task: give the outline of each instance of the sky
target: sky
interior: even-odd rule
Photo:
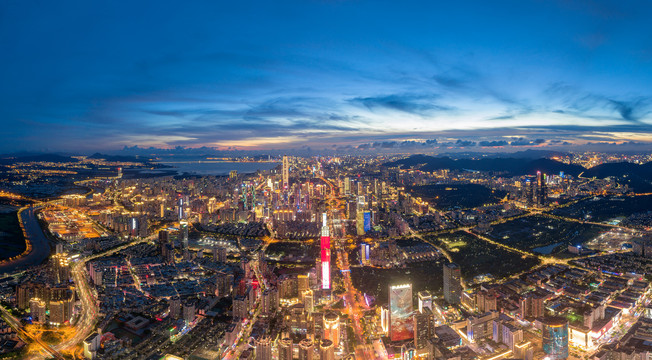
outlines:
[[[650,150],[652,144],[652,1],[545,0],[537,1],[385,1],[381,0],[263,1],[40,1],[2,0],[0,8],[0,152],[29,151],[110,151],[134,146],[163,148],[208,146],[223,149],[353,148],[358,149],[390,148],[416,144],[430,148],[518,149],[615,143]]]

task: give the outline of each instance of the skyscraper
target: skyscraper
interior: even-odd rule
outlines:
[[[413,338],[413,322],[412,317],[413,313],[412,290],[412,284],[404,284],[402,285],[389,285],[389,333],[391,341],[399,341]]]
[[[185,260],[189,260],[188,248],[189,246],[188,241],[189,243],[189,235],[188,222],[184,221],[180,221],[180,235],[182,244],[182,248],[184,259]]]
[[[432,297],[429,291],[422,291],[418,293],[418,311],[423,314],[425,308],[432,310]]]
[[[320,360],[335,360],[335,349],[333,344],[331,340],[326,339],[322,339],[320,345],[319,352],[320,356]]]
[[[321,266],[322,290],[330,290],[331,286],[331,282],[330,275],[331,275],[330,268],[331,255],[330,250],[330,234],[327,222],[327,214],[323,212],[323,224],[321,232],[321,240],[320,244],[321,248]]]
[[[552,360],[568,358],[569,351],[568,346],[568,320],[562,317],[551,317],[543,319],[542,338],[543,350],[547,358]]]
[[[340,339],[340,331],[339,327],[340,319],[338,314],[331,311],[329,311],[323,314],[323,338],[328,339],[332,341],[335,347],[337,347],[339,343]]]
[[[288,156],[284,155],[282,161],[282,165],[283,189],[288,189],[289,187],[289,160]]]
[[[443,273],[444,277],[443,281],[444,299],[450,304],[460,304],[461,300],[462,287],[461,284],[461,271],[459,265],[452,263],[446,263],[443,268]]]
[[[313,341],[309,338],[304,338],[306,339],[302,339],[299,343],[299,360],[313,360],[314,354],[314,345]]]
[[[292,360],[293,358],[293,344],[292,339],[288,338],[284,338],[279,340],[278,341],[278,359],[281,360]]]
[[[255,360],[271,360],[272,358],[271,339],[267,336],[265,336],[255,340]]]
[[[414,342],[415,348],[418,350],[426,348],[428,344],[428,340],[430,337],[430,327],[431,321],[430,314],[423,312],[419,312],[414,314],[413,320]]]
[[[539,171],[537,171],[537,184],[536,201],[537,205],[542,206],[546,204],[547,197],[546,178],[545,174],[543,174]]]

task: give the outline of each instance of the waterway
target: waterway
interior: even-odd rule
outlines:
[[[562,242],[558,242],[560,243],[555,243],[550,245],[539,247],[532,249],[533,252],[541,254],[547,255],[553,252],[555,248],[563,244]]]
[[[0,265],[0,273],[12,272],[17,269],[41,264],[50,254],[50,248],[49,241],[41,229],[35,214],[35,212],[40,208],[31,206],[20,213],[21,219],[25,228],[27,238],[31,241],[32,247],[32,251],[28,254],[10,263]]]

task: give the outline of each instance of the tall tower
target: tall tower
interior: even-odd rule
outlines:
[[[412,339],[414,335],[413,330],[413,318],[412,284],[404,284],[402,285],[390,285],[389,290],[389,334],[391,341],[399,341]]]
[[[462,286],[461,285],[461,271],[459,265],[452,263],[446,263],[443,268],[443,273],[444,277],[443,281],[444,299],[450,304],[459,304],[461,301]]]
[[[321,248],[321,266],[322,290],[330,290],[331,286],[331,281],[330,274],[331,276],[330,265],[331,258],[330,245],[330,237],[329,228],[327,222],[327,214],[323,212],[323,223],[321,231],[321,240],[320,244]]]
[[[537,205],[541,206],[545,204],[547,197],[546,180],[546,176],[539,171],[537,171],[537,194],[536,199]]]
[[[340,338],[340,328],[339,330],[340,319],[338,314],[332,311],[324,312],[323,319],[323,338],[327,339],[332,341],[335,347],[339,346]]]
[[[184,260],[189,260],[189,235],[188,222],[184,221],[180,221],[180,234],[182,246],[182,249]]]
[[[282,161],[282,167],[283,185],[283,189],[288,189],[289,187],[289,160],[288,156],[284,155]]]

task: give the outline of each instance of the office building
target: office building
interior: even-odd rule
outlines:
[[[292,360],[293,358],[293,344],[292,339],[288,338],[284,338],[279,340],[278,341],[278,359],[281,360]]]
[[[320,345],[319,352],[320,356],[320,360],[335,360],[335,348],[332,342],[333,341],[331,341],[327,339],[322,339]]]
[[[547,358],[551,360],[564,359],[568,358],[569,352],[568,320],[562,317],[549,317],[542,320],[542,340],[543,350]]]
[[[444,277],[443,282],[444,300],[450,304],[460,304],[461,302],[462,287],[461,282],[461,271],[459,265],[452,263],[446,263],[443,268],[443,273]]]
[[[304,339],[302,339],[299,343],[299,360],[313,360],[314,354],[314,344],[312,340],[308,338]]]
[[[340,319],[338,314],[332,311],[324,312],[323,319],[323,328],[324,338],[332,341],[334,346],[336,347],[339,345],[340,337]]]
[[[404,284],[402,285],[390,285],[389,290],[389,336],[392,341],[399,341],[412,339],[414,335],[413,330],[413,322],[412,317],[413,313],[412,290],[412,284]]]

